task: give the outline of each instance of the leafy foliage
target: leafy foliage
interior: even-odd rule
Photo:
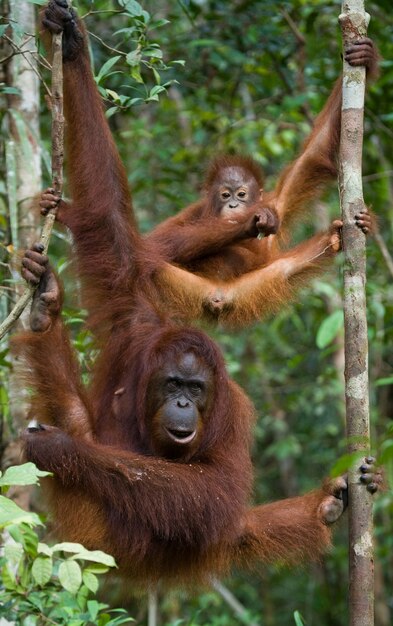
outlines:
[[[79,544],[73,543],[60,543],[50,546],[40,541],[34,526],[41,523],[37,515],[22,510],[9,498],[0,495],[0,528],[3,528],[2,554],[0,558],[1,584],[0,620],[4,619],[16,626],[36,626],[47,623],[72,626],[82,626],[86,624],[95,624],[99,626],[119,626],[133,621],[123,609],[108,610],[108,605],[100,602],[93,597],[98,589],[100,576],[115,566],[114,558],[100,551],[89,551]],[[39,471],[31,462],[21,466],[9,468],[0,480],[1,486],[37,484],[37,478],[49,474]]]

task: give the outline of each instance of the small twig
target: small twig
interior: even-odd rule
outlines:
[[[219,580],[213,578],[212,585],[215,590],[233,610],[235,614],[239,619],[244,620],[244,618],[247,614],[247,610],[228,588],[222,584]],[[250,626],[257,626],[256,622],[250,622]]]
[[[393,278],[393,259],[389,252],[389,251],[383,238],[379,232],[378,232],[374,234],[374,237],[378,245],[382,255],[390,272]]]
[[[106,48],[112,52],[114,52],[118,55],[126,57],[127,53],[117,49],[110,46],[100,37],[94,33],[90,31],[88,31],[89,36],[94,38],[99,41],[102,46]]]
[[[122,10],[106,9],[108,10],[90,10],[79,18],[82,20],[86,19],[86,17],[93,15],[108,13],[113,14],[121,14],[125,12]]]
[[[158,618],[158,596],[157,589],[149,590],[148,599],[148,626],[157,626]]]
[[[3,35],[3,37],[11,46],[15,50],[17,54],[21,54],[42,83],[47,91],[48,95],[52,95],[49,88],[42,76],[35,66],[31,62],[28,55],[33,54],[29,51],[25,51],[21,48],[16,45],[7,35]]]
[[[386,170],[384,171],[375,173],[363,176],[363,182],[370,182],[393,176],[393,170]]]
[[[293,33],[299,44],[299,45],[304,46],[306,43],[305,37],[303,35],[299,30],[296,24],[292,18],[285,9],[281,9],[280,12],[281,14],[284,18]]]
[[[63,90],[62,57],[62,33],[52,36],[52,50],[53,54],[52,71],[52,185],[57,196],[61,197],[63,182],[62,174],[64,143]],[[35,291],[35,287],[29,285],[25,290],[10,313],[0,326],[0,340],[17,320],[31,299]],[[40,238],[40,243],[44,244],[44,254],[48,249],[48,245],[56,215],[56,209],[51,209],[45,218]]]

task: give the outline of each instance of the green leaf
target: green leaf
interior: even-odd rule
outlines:
[[[111,69],[121,57],[122,56],[119,55],[112,57],[106,61],[100,69],[96,77],[96,82],[99,83],[105,75],[107,75]]]
[[[38,616],[30,615],[23,618],[23,626],[37,626],[38,621],[39,617]]]
[[[106,93],[115,101],[118,101],[119,99],[119,94],[116,92],[110,89],[106,89]]]
[[[10,524],[16,524],[25,523],[31,526],[38,525],[42,525],[42,524],[38,516],[34,513],[26,512],[18,506],[11,500],[3,496],[0,496],[0,527],[4,527]]]
[[[15,581],[15,577],[14,573],[10,570],[6,564],[5,564],[1,570],[1,573],[2,583],[7,590],[12,590],[16,589],[17,585]]]
[[[99,550],[95,550],[91,551],[87,549],[82,545],[78,543],[68,542],[62,542],[54,545],[52,548],[52,552],[59,551],[70,552],[75,554],[69,559],[81,559],[104,565],[110,567],[117,567],[113,557]]]
[[[95,600],[88,600],[87,605],[90,617],[91,617],[92,621],[95,621],[97,617],[100,607],[99,603]]]
[[[139,69],[138,67],[132,67],[131,70],[131,75],[133,79],[137,82],[141,84],[145,83],[144,82]]]
[[[23,557],[24,552],[22,544],[14,543],[7,543],[4,547],[4,556],[8,564],[14,572],[18,568],[19,564]]]
[[[375,383],[376,386],[383,386],[393,384],[393,377],[385,377],[387,378],[382,378],[378,379]]]
[[[21,485],[31,485],[39,483],[39,478],[51,475],[51,473],[39,470],[34,463],[29,462],[18,466],[9,467],[0,479],[0,486]]]
[[[45,556],[38,556],[34,561],[32,567],[32,574],[34,579],[38,585],[42,587],[46,585],[49,581],[51,577],[53,568],[52,558]]]
[[[170,23],[170,21],[166,19],[159,19],[151,22],[149,28],[151,30],[155,28],[159,28],[166,25]]]
[[[150,90],[149,94],[149,98],[151,98],[164,91],[165,91],[165,89],[164,87],[160,85],[156,85]]]
[[[162,49],[150,47],[143,50],[143,55],[147,57],[162,59],[163,56]]]
[[[83,573],[82,577],[84,585],[94,594],[97,592],[99,584],[98,578],[91,572],[85,570]]]
[[[75,553],[83,552],[85,549],[83,545],[78,543],[70,542],[62,542],[52,546],[52,550],[53,552],[58,551],[70,552]]]
[[[333,477],[337,477],[347,472],[350,468],[356,464],[361,462],[362,457],[364,456],[364,452],[358,451],[359,452],[347,453],[340,457],[333,466],[329,474]]]
[[[87,561],[91,561],[97,563],[110,567],[117,567],[115,560],[112,556],[107,554],[104,552],[97,550],[91,551],[84,549],[83,551],[72,557],[69,558],[74,559],[82,559]]]
[[[294,614],[294,618],[296,626],[305,626],[305,623],[302,618],[299,612],[297,611],[295,611]]]
[[[88,572],[93,573],[99,575],[106,573],[109,569],[109,567],[105,565],[99,564],[95,564],[93,563],[86,567],[85,566],[84,572]]]
[[[158,71],[153,67],[152,68],[153,74],[157,85],[160,85],[161,83],[161,77]]]
[[[128,14],[134,17],[145,16],[146,14],[149,18],[150,17],[149,15],[136,0],[118,0],[120,6],[121,6],[126,10]]]
[[[108,108],[105,112],[105,117],[108,119],[113,115],[119,111],[119,107],[116,106]]]
[[[16,87],[6,86],[0,85],[0,92],[4,94],[16,95],[20,95],[21,93],[20,89]],[[3,32],[2,34],[2,26],[0,26],[0,37],[5,33]]]
[[[128,53],[126,57],[126,63],[132,67],[138,67],[141,61],[141,52],[139,48],[136,49]]]
[[[82,583],[82,573],[79,564],[72,560],[68,560],[60,563],[58,574],[61,585],[68,591],[72,594],[75,595],[78,591]]]
[[[43,554],[47,556],[52,556],[53,552],[52,548],[46,544],[44,543],[39,542],[37,546],[37,551],[39,554]]]
[[[343,310],[337,310],[327,317],[321,324],[318,330],[316,339],[316,343],[319,349],[322,349],[329,345],[337,335],[343,327],[344,323]]]

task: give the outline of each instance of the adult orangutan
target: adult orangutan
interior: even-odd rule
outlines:
[[[321,488],[306,495],[249,508],[252,476],[249,443],[254,410],[248,398],[228,376],[220,351],[203,331],[179,326],[158,314],[146,299],[136,299],[126,307],[119,297],[111,311],[117,310],[116,320],[95,367],[92,388],[87,392],[81,383],[78,366],[60,317],[61,289],[38,244],[25,254],[22,273],[28,282],[38,285],[31,311],[31,330],[15,338],[16,347],[24,354],[30,367],[30,383],[35,391],[31,415],[41,421],[24,433],[25,456],[41,469],[53,472],[54,478],[48,479],[46,486],[59,538],[83,543],[87,548],[104,550],[114,555],[123,574],[142,588],[159,581],[168,586],[183,586],[209,582],[211,577],[226,574],[234,564],[244,567],[275,561],[294,563],[318,557],[329,545],[331,524],[337,520],[345,507],[346,481],[342,478],[326,481]],[[362,479],[371,491],[376,491],[380,478],[370,458],[361,467]]]
[[[253,160],[237,157],[219,158],[210,169],[203,198],[157,228],[142,242],[135,223],[126,175],[113,142],[90,67],[85,29],[65,0],[51,0],[43,13],[44,39],[52,32],[63,32],[64,92],[71,206],[60,202],[58,216],[72,231],[89,309],[95,314],[111,300],[117,289],[127,289],[128,278],[134,272],[135,249],[142,246],[149,248],[158,302],[174,307],[189,319],[206,318],[241,326],[279,308],[291,298],[294,290],[326,265],[340,248],[340,221],[334,221],[328,232],[320,234],[284,253],[275,232],[285,233],[309,200],[318,195],[321,187],[336,175],[336,155],[340,132],[341,80],[337,82],[300,155],[281,175],[275,191],[264,193],[261,172]],[[346,51],[346,58],[353,65],[365,65],[371,77],[377,69],[377,54],[370,39],[362,39]],[[366,210],[357,216],[357,225],[367,232],[372,222]],[[41,205],[44,212],[55,204],[53,194],[45,193]],[[158,264],[159,258],[178,263],[179,267],[166,263]],[[260,241],[255,238],[258,232],[269,236]]]

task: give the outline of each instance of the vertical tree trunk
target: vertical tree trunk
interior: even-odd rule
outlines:
[[[374,607],[373,590],[374,582],[373,547],[372,497],[359,482],[359,457],[369,453],[368,348],[365,293],[366,265],[365,235],[356,227],[354,217],[364,206],[361,177],[365,80],[365,68],[351,68],[344,60],[342,126],[340,152],[340,195],[343,219],[345,351],[345,385],[347,428],[349,451],[359,455],[349,473],[349,600],[350,626],[372,626],[374,622]],[[362,0],[348,0],[342,4],[342,13],[339,18],[345,47],[366,34],[368,21]]]
[[[39,140],[39,78],[37,73],[36,52],[34,34],[36,29],[34,5],[24,0],[10,0],[10,17],[25,33],[23,40],[17,44],[23,50],[24,54],[15,54],[8,66],[8,85],[19,89],[19,95],[10,95],[8,100],[9,110],[9,147],[15,157],[16,197],[18,213],[17,224],[12,226],[14,248],[25,248],[33,243],[37,235],[37,229],[39,222],[39,214],[32,210],[32,201],[41,189],[41,150]]]
[[[14,252],[29,247],[38,237],[39,212],[33,209],[33,202],[41,190],[41,149],[39,141],[39,79],[36,70],[34,33],[36,29],[34,5],[24,0],[10,0],[9,5],[11,18],[25,33],[21,41],[15,42],[24,53],[14,55],[7,66],[7,85],[19,89],[19,95],[8,95],[8,124],[9,134],[7,140],[7,175],[12,241]],[[13,360],[13,372],[10,377],[8,390],[10,411],[15,432],[23,425],[26,414],[26,399],[17,377],[18,363]],[[13,277],[18,278],[19,274],[20,257],[15,254],[11,264]],[[19,462],[19,455],[15,459],[8,449],[9,463]],[[22,282],[16,289],[16,297],[24,290]],[[6,430],[5,434],[8,439],[13,435]],[[12,309],[12,301],[8,307]],[[21,324],[25,323],[22,316]]]

